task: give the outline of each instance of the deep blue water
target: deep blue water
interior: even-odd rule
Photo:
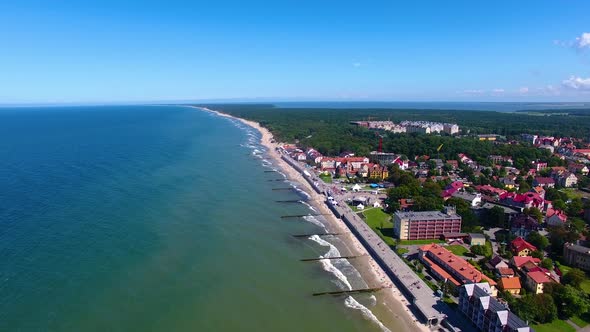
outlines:
[[[271,169],[257,145],[258,133],[235,122],[187,107],[157,106],[113,106],[109,107],[69,107],[0,109],[0,331],[356,331],[377,330],[377,324],[364,318],[361,312],[347,307],[343,298],[319,298],[310,296],[313,291],[339,289],[343,283],[318,264],[304,264],[299,259],[324,255],[328,248],[308,240],[294,239],[291,234],[318,232],[321,228],[305,221],[285,222],[280,215],[308,213],[310,209],[302,204],[276,204],[275,200],[302,199],[296,191],[271,191],[275,186],[285,187],[288,183],[267,181],[279,177],[278,173],[263,171]],[[348,271],[350,283],[363,282]]]

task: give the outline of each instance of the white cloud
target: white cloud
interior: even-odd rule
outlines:
[[[495,88],[497,89],[493,89],[492,92],[493,93],[500,94],[505,92],[505,90],[501,88]]]
[[[357,68],[362,66],[363,65],[359,62],[355,62],[354,64],[353,62],[353,67],[356,67]]]
[[[581,33],[583,34],[579,37],[577,37],[574,43],[574,47],[578,49],[578,50],[582,50],[588,48],[590,48],[590,33],[586,32],[587,33]]]
[[[590,91],[590,78],[584,78],[573,76],[569,76],[571,77],[567,79],[563,81],[562,80],[562,85],[567,88],[575,90],[588,91]]]
[[[524,94],[528,93],[529,92],[529,88],[527,87],[522,87],[519,89],[519,93]]]

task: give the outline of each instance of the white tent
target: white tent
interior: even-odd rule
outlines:
[[[358,206],[357,204],[357,209],[359,210],[363,210],[365,208],[363,204],[359,204]]]
[[[360,185],[356,184],[352,187],[352,190],[355,192],[359,192],[361,189]]]
[[[373,203],[373,207],[378,208],[376,207],[381,207],[381,204],[380,203],[376,201],[376,202]]]

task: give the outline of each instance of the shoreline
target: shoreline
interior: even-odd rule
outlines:
[[[389,328],[400,328],[405,331],[411,330],[418,331],[431,331],[428,327],[420,322],[408,308],[409,304],[407,300],[395,286],[392,281],[370,255],[364,247],[352,233],[342,220],[338,219],[326,205],[324,196],[315,192],[301,174],[282,159],[276,149],[279,145],[274,139],[270,131],[256,122],[232,116],[228,114],[206,108],[194,106],[188,106],[199,110],[210,112],[223,117],[237,120],[255,129],[261,133],[260,144],[267,148],[267,154],[281,171],[285,173],[288,179],[298,182],[303,190],[310,196],[308,203],[319,210],[324,216],[327,223],[326,227],[328,231],[340,232],[346,235],[341,238],[346,246],[356,255],[366,255],[368,259],[353,263],[369,287],[386,286],[391,286],[375,293],[377,299],[384,307],[390,316],[377,318]],[[395,322],[396,326],[389,326]]]

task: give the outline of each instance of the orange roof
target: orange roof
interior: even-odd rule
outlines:
[[[501,278],[500,282],[502,289],[521,289],[521,285],[520,280],[518,277],[507,277],[505,278]]]
[[[499,275],[514,275],[515,273],[513,269],[505,267],[501,267],[497,269],[499,270],[497,271],[501,274]]]
[[[428,244],[420,247],[420,251],[430,252],[431,256],[437,258],[431,258],[430,260],[435,262],[435,266],[439,262],[444,262],[445,268],[460,275],[464,280],[476,282],[487,281],[491,286],[496,285],[495,281],[489,278],[479,271],[473,266],[463,259],[453,254],[443,247],[437,244]]]
[[[426,261],[430,268],[440,275],[440,276],[449,280],[455,285],[458,286],[462,284],[458,281],[452,276],[438,265],[431,260],[427,257],[426,256],[422,258]]]

